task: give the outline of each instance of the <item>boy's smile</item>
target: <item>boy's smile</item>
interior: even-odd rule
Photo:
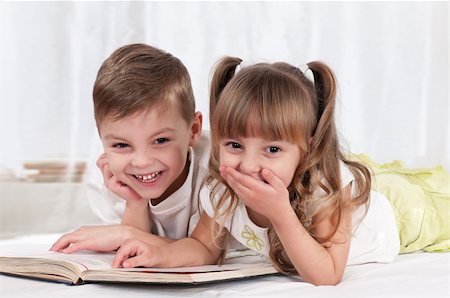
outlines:
[[[149,183],[153,182],[160,176],[162,172],[160,171],[158,172],[153,173],[146,175],[135,175],[135,177],[139,180],[144,183]]]
[[[113,175],[124,184],[130,187],[142,197],[148,199],[153,199],[155,203],[159,203],[182,186],[187,176],[189,163],[187,159],[189,147],[192,143],[192,137],[191,128],[181,116],[177,108],[170,107],[165,109],[159,108],[153,108],[144,112],[139,112],[118,120],[105,120],[100,127],[100,133],[109,167]]]

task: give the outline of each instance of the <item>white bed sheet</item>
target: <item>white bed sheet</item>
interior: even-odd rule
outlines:
[[[70,286],[63,284],[9,276],[0,274],[0,297],[134,297],[175,297],[184,296],[207,297],[225,296],[232,297],[254,296],[259,297],[393,297],[449,297],[450,269],[450,253],[415,253],[398,256],[393,263],[385,264],[366,264],[347,267],[342,282],[336,286],[316,286],[284,276],[269,276],[252,279],[191,286],[165,286],[118,284],[88,284],[77,286]],[[59,234],[25,236],[17,238],[0,240],[0,252],[30,252],[37,249],[48,248],[58,238]]]

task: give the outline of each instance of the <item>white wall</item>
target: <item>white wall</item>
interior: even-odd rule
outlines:
[[[199,110],[203,112],[208,120],[208,84],[211,67],[222,55],[236,55],[249,62],[280,60],[300,65],[312,60],[322,60],[330,64],[336,72],[340,88],[340,104],[337,119],[345,141],[353,151],[367,153],[380,162],[402,159],[410,166],[431,166],[442,164],[449,168],[448,37],[448,2],[308,2],[140,2],[0,2],[0,134],[2,142],[0,149],[0,168],[15,167],[22,161],[46,158],[88,159],[97,137],[93,120],[91,100],[92,85],[100,64],[114,49],[127,43],[142,42],[157,46],[179,57],[190,70]]]

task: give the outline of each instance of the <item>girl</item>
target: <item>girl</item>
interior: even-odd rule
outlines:
[[[280,272],[297,274],[305,281],[318,285],[334,285],[340,282],[346,265],[373,261],[390,262],[399,251],[399,243],[393,210],[383,194],[373,192],[369,209],[371,178],[368,168],[361,163],[347,159],[341,151],[334,122],[336,80],[330,68],[321,62],[312,62],[307,65],[314,78],[310,79],[300,69],[286,63],[258,64],[240,69],[241,58],[226,57],[217,64],[211,84],[210,111],[212,148],[206,185],[200,194],[203,211],[200,221],[191,236],[167,245],[157,247],[135,240],[126,241],[117,252],[113,267],[173,267],[218,263],[222,258],[222,249],[237,248],[236,242],[270,258],[273,264]]]

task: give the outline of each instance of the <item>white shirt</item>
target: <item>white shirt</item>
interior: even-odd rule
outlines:
[[[391,206],[388,200],[380,193],[373,191],[371,193],[371,201],[367,215],[360,221],[364,206],[355,211],[352,218],[354,225],[347,265],[351,265],[372,262],[391,262],[398,253],[400,244],[394,214]],[[270,248],[270,244],[267,236],[268,229],[260,227],[253,223],[249,217],[244,203],[240,200],[233,215],[225,219],[224,226],[231,234],[232,242],[227,244],[227,248],[241,249],[245,247],[251,249],[257,253],[268,257]],[[209,217],[213,217],[214,213],[213,207],[209,197],[208,188],[204,187],[201,191],[200,199],[202,207]],[[341,163],[341,180],[343,187],[354,181],[354,176],[345,164]],[[313,195],[322,195],[323,190],[316,190]],[[219,196],[213,199],[218,200]]]
[[[149,199],[149,205],[152,224],[152,233],[173,239],[178,239],[186,237],[190,235],[194,229],[199,219],[199,204],[198,199],[202,181],[207,171],[210,149],[210,139],[209,132],[204,131],[195,145],[190,148],[190,165],[188,175],[183,185],[165,200],[154,206]],[[104,185],[103,177],[100,170],[93,171],[87,185],[87,194],[90,205],[94,213],[106,224],[119,224],[125,208],[125,200],[112,192]]]

